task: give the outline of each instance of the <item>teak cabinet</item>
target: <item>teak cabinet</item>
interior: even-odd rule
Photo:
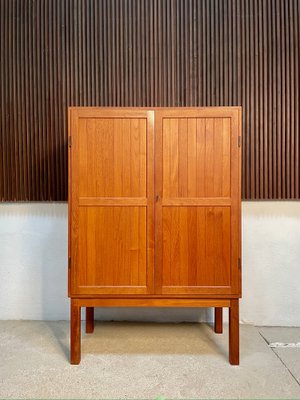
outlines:
[[[241,109],[236,107],[177,108],[102,108],[70,107],[69,112],[69,294],[71,300],[71,364],[80,363],[80,307],[86,307],[86,331],[93,332],[93,307],[119,306],[135,307],[215,307],[215,332],[222,333],[222,307],[229,307],[229,359],[232,364],[239,364],[239,319],[238,304],[241,293],[241,241],[240,218],[241,194]]]

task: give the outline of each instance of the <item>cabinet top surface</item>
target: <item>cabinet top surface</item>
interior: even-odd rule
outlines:
[[[132,106],[128,107],[118,106],[69,106],[68,108],[70,111],[75,110],[73,111],[80,110],[103,110],[107,111],[112,110],[120,110],[135,111],[139,110],[146,111],[151,111],[153,110],[158,111],[187,110],[185,111],[191,110],[195,111],[215,110],[231,110],[231,111],[235,110],[240,111],[242,110],[242,106],[198,106],[200,107],[194,106],[161,107],[153,106],[154,107],[148,106],[142,106],[144,107],[136,106]]]

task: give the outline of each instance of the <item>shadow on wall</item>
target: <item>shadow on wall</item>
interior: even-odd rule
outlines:
[[[300,218],[300,201],[283,201],[277,200],[279,201],[243,201],[243,213],[245,213],[250,217],[254,217],[258,218],[261,217],[268,218],[266,217],[276,218],[289,217],[294,219],[296,218]]]

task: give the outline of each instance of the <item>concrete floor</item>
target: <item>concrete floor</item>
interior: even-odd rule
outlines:
[[[215,335],[211,326],[203,324],[106,323],[97,323],[94,334],[82,336],[82,360],[80,366],[70,366],[69,361],[69,322],[3,321],[0,324],[0,398],[89,398],[107,399],[128,398],[133,399],[178,398],[300,398],[300,348],[271,349],[267,344],[271,342],[300,342],[300,328],[261,328],[248,325],[241,325],[241,365],[237,367],[230,366],[227,359],[228,345],[227,326],[223,335]]]

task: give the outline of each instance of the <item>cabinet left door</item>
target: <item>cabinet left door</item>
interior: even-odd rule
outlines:
[[[121,295],[148,294],[153,293],[154,251],[154,114],[151,110],[72,107],[69,110],[69,280],[69,296]]]

